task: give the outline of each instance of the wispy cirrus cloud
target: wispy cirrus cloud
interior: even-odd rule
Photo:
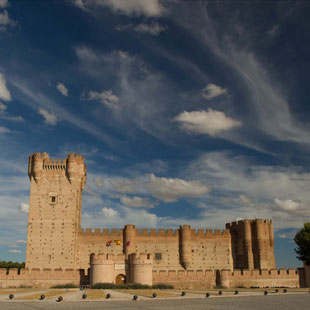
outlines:
[[[2,126],[0,126],[0,134],[4,134],[9,133],[12,131],[10,129]]]
[[[18,254],[22,253],[21,252],[21,250],[13,249],[12,249],[8,251],[11,253]]]
[[[126,15],[138,15],[138,16],[142,15],[148,17],[158,17],[162,15],[167,11],[161,0],[125,0],[127,1],[119,0],[73,0],[73,2],[76,6],[85,11],[94,9],[99,7],[111,9],[114,12]]]
[[[158,36],[161,32],[165,32],[167,29],[167,27],[162,25],[157,22],[153,22],[149,24],[144,23],[138,24],[133,24],[117,25],[115,28],[116,30],[121,31],[132,30],[136,32],[148,34],[155,36]]]
[[[25,104],[38,112],[41,109],[56,116],[56,123],[58,119],[64,120],[75,126],[80,129],[85,131],[110,145],[114,145],[117,139],[113,138],[113,139],[107,134],[104,132],[99,130],[91,123],[71,113],[51,99],[47,97],[39,91],[33,89],[28,85],[24,82],[19,79],[11,78],[10,82],[18,91],[17,96],[21,103]],[[51,121],[54,122],[54,118],[52,116]]]
[[[5,8],[9,6],[9,4],[8,0],[0,0],[0,9]]]
[[[251,33],[252,29],[246,28],[245,23],[239,22],[237,13],[231,12],[226,5],[210,7],[202,1],[193,6],[186,2],[181,2],[182,10],[184,14],[182,19],[175,17],[174,21],[183,29],[189,33],[202,50],[213,55],[215,61],[233,72],[235,77],[233,87],[237,86],[242,93],[243,101],[231,101],[230,105],[240,109],[239,110],[244,129],[242,134],[235,132],[231,133],[225,137],[234,142],[258,149],[265,148],[259,140],[253,138],[259,135],[264,136],[264,140],[290,141],[310,145],[310,139],[308,132],[310,128],[309,123],[300,122],[291,111],[286,89],[286,80],[275,80],[268,64],[259,57],[255,50],[251,49],[251,44],[255,36]],[[214,17],[214,12],[221,13],[227,12],[232,13],[231,18],[225,20],[224,24]],[[189,60],[192,68],[197,68],[193,72],[201,76],[200,66],[193,60]],[[248,41],[246,45],[241,38],[247,38]],[[204,71],[202,77],[207,78]],[[196,16],[195,20],[191,16]]]
[[[1,72],[0,75],[0,99],[4,100],[5,101],[10,101],[12,100],[11,95],[6,85],[6,81],[4,76]]]
[[[14,26],[18,23],[16,21],[12,20],[9,16],[8,12],[7,12],[6,8],[9,7],[9,2],[6,0],[0,0],[0,31],[5,31],[7,30],[7,26]]]
[[[87,96],[83,96],[82,98],[86,97],[86,100],[92,100],[101,102],[101,103],[109,108],[113,108],[111,109],[118,108],[118,106],[119,98],[114,94],[112,90],[105,90],[101,92],[91,91],[90,90]]]

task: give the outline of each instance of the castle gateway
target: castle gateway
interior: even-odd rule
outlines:
[[[259,219],[245,220],[226,224],[225,230],[193,229],[188,225],[183,225],[177,230],[136,229],[135,225],[130,224],[121,229],[81,229],[82,192],[86,183],[86,169],[83,156],[76,154],[70,154],[63,160],[51,160],[47,153],[35,153],[29,157],[28,173],[30,180],[30,198],[26,258],[26,269],[20,271],[10,270],[8,274],[0,268],[0,286],[4,287],[8,286],[29,285],[43,287],[68,283],[92,285],[99,282],[120,283],[140,283],[149,285],[162,283],[171,284],[176,288],[210,288],[221,285],[226,287],[275,286],[295,287],[304,286],[304,269],[275,270],[274,241],[272,221]]]

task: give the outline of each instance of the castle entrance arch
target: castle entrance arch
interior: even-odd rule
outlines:
[[[118,284],[122,284],[126,283],[126,276],[123,274],[119,274],[116,276],[116,280],[115,283]]]

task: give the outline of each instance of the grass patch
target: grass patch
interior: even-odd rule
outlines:
[[[102,289],[89,289],[87,290],[86,291],[87,299],[102,299],[106,298],[106,295]]]
[[[29,288],[10,288],[8,289],[4,289],[0,290],[0,295],[12,294],[21,293],[29,292],[33,291],[37,291],[39,289]]]
[[[63,288],[67,289],[68,288],[76,288],[80,287],[72,283],[68,283],[68,284],[57,285],[50,287],[54,289],[59,289]]]
[[[166,298],[179,296],[179,293],[175,292],[164,291],[158,290],[148,289],[134,290],[130,289],[127,289],[123,290],[117,290],[117,291],[128,294],[136,295],[153,298],[153,293],[156,293],[157,297],[160,298]]]
[[[49,298],[62,295],[69,293],[68,291],[60,290],[54,290],[50,291],[47,291],[39,293],[28,295],[26,296],[22,296],[15,299],[18,300],[39,300],[41,295],[45,295],[46,300],[48,298]]]

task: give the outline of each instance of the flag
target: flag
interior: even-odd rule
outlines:
[[[130,241],[127,241],[126,244],[126,246],[130,246]]]
[[[111,246],[112,244],[112,240],[111,240],[107,242],[106,245],[107,246]]]
[[[114,240],[114,241],[116,245],[120,245],[121,244],[121,240]]]

